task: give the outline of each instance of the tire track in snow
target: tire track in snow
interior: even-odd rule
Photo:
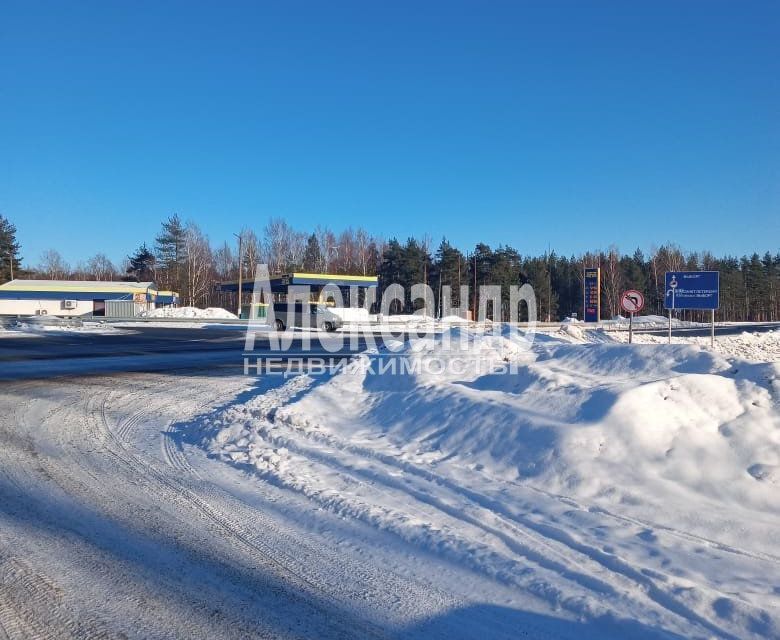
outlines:
[[[105,394],[94,412],[99,416],[100,428],[116,446],[117,451],[106,450],[135,474],[140,473],[174,495],[181,501],[198,512],[215,525],[226,535],[241,545],[253,556],[261,560],[263,564],[270,564],[294,583],[314,597],[333,596],[325,586],[314,582],[302,572],[291,569],[298,564],[297,560],[278,549],[272,549],[258,537],[250,536],[247,531],[236,525],[226,516],[187,487],[170,479],[152,463],[143,459],[132,451],[120,440],[112,432],[106,410],[106,403],[109,394]],[[383,632],[359,620],[351,622],[363,630],[365,637],[386,637]],[[278,560],[275,556],[285,556],[285,562]]]
[[[274,600],[284,594],[293,614],[291,630],[296,626],[308,627],[307,617],[311,617],[312,625],[327,629],[327,637],[385,638],[384,632],[369,618],[361,619],[361,598],[369,602],[371,581],[383,600],[389,604],[409,586],[399,578],[389,601],[381,578],[389,575],[354,571],[350,560],[342,558],[340,564],[345,573],[337,578],[342,591],[329,589],[335,574],[329,569],[319,582],[297,571],[296,559],[306,562],[310,555],[300,537],[278,550],[276,533],[266,516],[243,504],[244,524],[235,521],[235,510],[228,517],[222,508],[227,504],[223,498],[219,507],[211,506],[211,497],[199,498],[171,474],[171,469],[153,457],[148,464],[136,457],[132,450],[111,433],[112,424],[106,406],[110,399],[122,395],[116,392],[116,380],[91,381],[60,382],[51,409],[46,405],[29,421],[36,426],[19,425],[13,430],[23,436],[29,430],[40,438],[49,453],[42,456],[42,462],[55,478],[36,477],[26,460],[37,452],[26,450],[6,467],[30,477],[40,495],[51,491],[54,485],[46,485],[52,478],[64,493],[62,497],[104,512],[110,519],[122,523],[134,513],[155,515],[155,519],[141,526],[150,534],[158,536],[166,525],[156,514],[174,516],[172,546],[178,548],[181,535],[195,544],[208,544],[208,538],[220,541],[202,556],[208,562],[213,553],[226,562],[227,580],[237,570],[236,588],[251,591],[270,577],[272,590],[260,589],[261,598]],[[49,613],[51,607],[42,610],[35,599],[27,599],[32,609],[23,609],[34,624],[48,620],[55,637],[99,638],[105,635],[98,625],[80,626],[81,632],[70,634],[72,620],[91,618],[82,614],[78,601],[69,596],[69,608],[62,619],[53,619]],[[78,549],[74,562],[80,576],[105,575],[105,562],[88,547]],[[0,582],[0,604],[4,628],[15,630],[16,609],[7,603],[7,594]],[[108,473],[120,483],[116,494],[105,477],[91,484],[86,476],[95,477],[94,472],[101,476]],[[207,483],[198,483],[198,489],[217,499],[221,491]],[[137,495],[142,501],[129,511],[123,506],[128,498],[135,500]],[[49,567],[45,557],[36,556],[39,566]],[[164,504],[162,511],[148,508],[148,504]],[[12,638],[25,637],[22,633],[11,632]],[[348,607],[334,606],[333,598]],[[0,446],[0,461],[7,451]],[[0,416],[1,429],[8,416]],[[278,577],[287,584],[278,587]],[[245,629],[263,629],[262,624]],[[192,524],[181,528],[187,518]],[[236,619],[244,615],[239,607]],[[191,572],[201,565],[192,564]]]
[[[124,443],[113,434],[107,414],[107,402],[114,394],[113,390],[99,392],[101,384],[91,384],[86,392],[81,388],[80,393],[86,400],[83,411],[91,425],[87,427],[88,434],[105,445],[98,452],[111,458],[137,480],[130,482],[139,488],[150,484],[154,495],[159,495],[161,487],[168,502],[177,501],[193,509],[205,520],[217,526],[224,538],[231,539],[240,547],[249,548],[252,560],[260,566],[275,565],[275,573],[286,577],[287,582],[298,585],[300,596],[294,591],[289,592],[290,601],[300,601],[310,607],[321,610],[322,619],[327,619],[326,604],[317,596],[319,592],[313,593],[312,585],[304,586],[304,580],[296,576],[293,571],[271,555],[271,548],[251,541],[246,534],[233,527],[229,519],[185,488],[165,477],[153,466],[142,462],[126,448]],[[361,631],[361,635],[368,638],[383,637],[371,624],[357,619],[350,621],[353,628]],[[59,485],[70,495],[90,495],[90,488],[81,486],[74,476],[67,485]],[[48,413],[49,419],[58,412],[65,409],[63,404]],[[351,635],[354,629],[344,626],[344,635]],[[99,637],[96,633],[77,637]],[[71,445],[73,439],[69,437],[65,440]],[[84,460],[78,460],[76,464],[84,465]],[[64,628],[63,624],[56,624],[56,628]],[[72,402],[69,407],[75,406],[79,402]],[[80,468],[86,472],[86,465]]]
[[[29,570],[17,559],[0,556],[0,580],[3,595],[2,600],[4,606],[0,606],[0,618],[9,637],[56,638],[56,634],[47,631],[48,624],[42,624],[30,614],[25,615],[25,611],[45,611],[54,618],[53,622],[64,622],[55,615],[60,603],[60,597],[55,588],[49,583]]]
[[[298,573],[308,575],[318,584],[332,581],[328,573],[322,574],[311,570],[322,564],[325,557],[332,567],[348,572],[351,592],[361,600],[366,600],[367,595],[381,596],[382,588],[391,587],[393,592],[402,593],[420,589],[418,602],[435,597],[442,608],[451,608],[463,605],[462,601],[428,583],[417,585],[383,567],[382,573],[377,573],[362,562],[353,562],[330,547],[311,549],[296,536],[274,524],[273,528],[277,536],[281,535],[286,541],[286,548],[295,549],[295,556],[286,555],[286,565],[297,567]],[[218,503],[226,507],[228,501],[230,514],[241,518],[232,517],[233,527],[240,526],[237,521],[252,522],[252,527],[242,527],[243,534],[250,541],[266,550],[267,546],[257,531],[262,531],[262,524],[271,525],[258,516],[258,512],[210,483],[198,483],[197,490],[208,497],[211,504]],[[279,397],[289,400],[311,386],[314,380],[307,376],[298,376],[273,389]],[[167,385],[154,383],[154,393],[164,397],[163,404],[171,404]],[[200,402],[194,411],[186,398],[183,404],[189,415],[196,414],[206,407],[214,404],[213,401]],[[202,400],[204,390],[196,389],[191,393],[191,398]],[[277,402],[265,405],[275,407]],[[177,387],[177,396],[182,397]],[[167,427],[174,425],[173,420]]]
[[[131,416],[125,420],[121,422],[116,431],[116,437],[122,441],[127,442],[131,433],[144,417],[149,414],[147,410],[141,410]]]
[[[34,638],[38,640],[45,640],[57,638],[87,638],[94,639],[110,637],[105,623],[90,612],[78,611],[76,615],[66,610],[63,605],[63,590],[48,579],[31,568],[21,559],[9,556],[0,551],[0,624],[9,638]]]
[[[165,462],[175,469],[179,471],[200,477],[187,460],[182,447],[180,436],[173,426],[173,422],[169,422],[161,436],[162,448]]]

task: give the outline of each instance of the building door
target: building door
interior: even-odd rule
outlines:
[[[105,300],[93,300],[93,316],[97,316],[101,317],[105,316]]]

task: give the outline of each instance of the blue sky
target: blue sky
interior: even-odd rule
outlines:
[[[270,216],[283,216],[296,228],[361,226],[383,236],[444,235],[464,249],[479,241],[511,244],[526,254],[553,248],[565,255],[616,244],[626,251],[672,240],[683,247],[731,254],[780,248],[780,2],[655,1],[649,2],[209,2],[13,2],[0,2],[0,212],[17,225],[26,261],[34,265],[43,250],[54,246],[72,263],[103,250],[116,259],[156,236],[161,220],[173,212],[197,222],[216,243],[246,225],[261,230]]]

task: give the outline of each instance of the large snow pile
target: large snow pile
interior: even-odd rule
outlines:
[[[757,364],[715,353],[696,345],[574,344],[551,336],[538,336],[534,345],[505,330],[495,336],[456,328],[439,337],[405,343],[394,353],[384,351],[363,356],[358,366],[329,377],[300,376],[207,418],[205,442],[211,453],[307,498],[317,506],[387,531],[398,539],[508,585],[543,607],[550,617],[587,620],[601,630],[597,637],[780,638],[780,556],[775,549],[780,523],[780,362]],[[438,362],[446,367],[410,366],[393,374],[379,366],[393,358],[419,364]],[[483,362],[513,370],[489,371],[479,364]]]
[[[142,315],[145,317],[154,318],[188,318],[211,319],[236,319],[239,317],[225,309],[212,307],[204,309],[193,307],[163,307],[146,312]]]

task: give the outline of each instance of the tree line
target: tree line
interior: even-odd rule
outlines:
[[[583,317],[583,276],[585,267],[601,267],[601,318],[608,319],[621,314],[620,297],[626,289],[636,289],[645,293],[646,303],[643,314],[664,315],[665,271],[711,270],[720,272],[720,307],[717,317],[723,321],[780,321],[780,252],[737,256],[716,257],[710,252],[686,252],[671,244],[655,248],[646,256],[639,248],[631,254],[622,254],[615,246],[605,251],[589,252],[576,256],[560,256],[553,251],[540,255],[524,255],[510,246],[491,247],[481,243],[465,254],[444,240],[432,254],[425,244],[410,238],[403,246],[394,239],[389,242],[379,270],[382,282],[398,282],[408,288],[413,282],[426,282],[433,288],[436,308],[441,310],[440,294],[445,286],[451,287],[454,307],[460,305],[474,309],[474,300],[460,301],[458,293],[461,286],[469,284],[473,297],[473,289],[482,285],[501,285],[502,307],[495,312],[494,318],[509,319],[509,286],[528,283],[535,289],[539,321],[556,321],[568,316]],[[708,321],[707,312],[682,311],[677,314],[693,321]],[[411,311],[424,303],[407,299],[404,311]]]
[[[214,246],[196,223],[183,221],[179,215],[173,214],[163,221],[158,232],[151,241],[145,241],[131,254],[116,263],[102,252],[71,267],[56,249],[45,250],[36,266],[17,271],[17,277],[52,279],[153,281],[160,290],[170,290],[179,292],[181,303],[190,306],[221,306],[232,309],[237,304],[233,294],[218,292],[217,282],[237,280],[240,272],[245,281],[253,279],[256,265],[265,262],[273,274],[297,271],[343,274],[375,275],[384,249],[384,241],[368,234],[364,229],[347,229],[337,233],[321,226],[309,233],[297,231],[282,219],[271,218],[259,234],[247,228],[240,231],[241,258],[238,252],[239,239]],[[5,270],[0,270],[0,282],[11,279]],[[0,235],[0,252],[4,247]],[[16,265],[22,261],[17,255]]]
[[[163,221],[155,238],[117,263],[101,252],[71,268],[55,249],[44,252],[38,265],[23,268],[14,224],[0,215],[0,283],[14,276],[56,279],[155,281],[159,289],[179,291],[183,305],[236,307],[235,295],[217,291],[216,282],[236,280],[240,272],[245,280],[253,278],[255,264],[267,263],[272,274],[296,271],[359,275],[379,275],[380,291],[394,282],[404,286],[408,298],[394,307],[395,312],[414,312],[425,303],[410,298],[411,285],[424,282],[432,288],[436,313],[445,312],[442,292],[449,286],[453,307],[474,308],[474,285],[500,285],[502,292],[501,308],[492,310],[493,318],[509,318],[509,285],[531,284],[536,292],[539,319],[555,321],[574,314],[581,319],[583,310],[582,284],[584,267],[602,267],[602,319],[620,314],[620,294],[630,287],[646,293],[645,314],[664,314],[664,272],[682,270],[716,270],[720,272],[720,308],[717,319],[731,321],[770,321],[780,319],[780,252],[717,257],[709,252],[686,252],[669,243],[644,254],[640,249],[625,255],[616,248],[566,257],[551,251],[541,255],[524,255],[508,244],[493,248],[481,242],[465,253],[444,239],[434,248],[429,237],[385,240],[371,235],[363,229],[347,229],[337,233],[321,226],[310,232],[295,231],[284,219],[272,218],[259,233],[247,228],[240,232],[241,257],[238,253],[238,240],[214,246],[194,222],[184,222],[176,213]],[[701,312],[681,312],[690,320],[706,320]],[[471,288],[467,299],[460,300],[463,286]]]

